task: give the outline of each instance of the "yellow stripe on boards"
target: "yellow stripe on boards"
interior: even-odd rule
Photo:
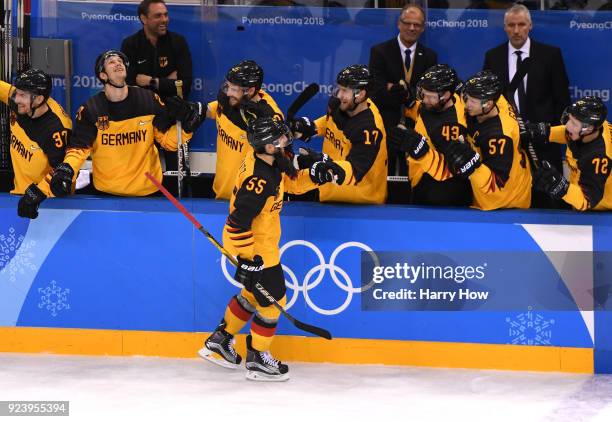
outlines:
[[[323,363],[404,365],[455,368],[545,371],[580,373],[594,373],[593,348],[507,345],[464,343],[358,339],[341,338],[330,341],[318,338],[294,336],[276,336],[272,348],[273,355],[282,360]],[[135,355],[190,358],[196,356],[208,334],[201,333],[73,329],[14,327],[0,327],[0,352],[77,354],[90,355]],[[245,335],[237,335],[236,350],[245,357]]]

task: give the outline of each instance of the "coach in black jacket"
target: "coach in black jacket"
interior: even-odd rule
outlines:
[[[532,26],[529,10],[524,5],[514,5],[506,11],[504,18],[504,25],[509,41],[486,52],[483,68],[493,71],[507,86],[516,72],[518,56],[521,61],[529,57],[528,73],[523,82],[514,93],[514,102],[518,106],[520,115],[524,120],[532,122],[547,122],[558,126],[563,111],[570,104],[569,83],[560,48],[536,42],[528,37]],[[543,158],[547,160],[560,171],[562,171],[561,145],[551,143],[549,148],[541,152]]]
[[[184,37],[176,33],[168,31],[168,24],[169,20],[167,8],[163,0],[143,0],[138,7],[139,17],[143,25],[143,29],[123,40],[121,49],[127,56],[129,60],[127,83],[151,89],[158,93],[162,99],[176,95],[175,80],[183,80],[183,96],[187,98],[191,88],[192,78],[192,61],[188,45]]]
[[[415,5],[408,4],[402,9],[397,23],[399,32],[398,36],[372,47],[370,54],[369,67],[374,79],[374,86],[372,98],[380,110],[387,133],[391,128],[396,126],[400,120],[402,105],[407,101],[408,93],[400,83],[401,80],[411,87],[413,93],[417,82],[429,67],[437,63],[437,54],[417,41],[425,29],[425,15],[423,10]],[[404,153],[389,149],[389,175],[407,175]],[[410,54],[405,53],[410,48]]]

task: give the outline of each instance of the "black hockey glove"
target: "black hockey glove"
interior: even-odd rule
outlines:
[[[324,185],[322,184],[333,182],[340,185],[345,181],[346,174],[343,168],[331,160],[325,161],[316,161],[310,168],[310,177],[313,182],[318,185]]]
[[[191,102],[184,100],[177,96],[166,98],[166,107],[170,118],[181,121],[183,130],[188,133],[194,132],[202,123],[206,117],[206,109],[201,102]]]
[[[234,279],[245,287],[247,291],[254,292],[255,288],[254,287],[256,283],[261,283],[263,275],[263,260],[261,256],[255,255],[252,261],[238,256],[238,265],[235,272]]]
[[[398,83],[392,85],[389,89],[389,93],[395,95],[399,97],[401,102],[405,107],[409,108],[413,107],[416,101],[416,96],[412,88],[408,84],[404,83]]]
[[[58,197],[62,197],[70,194],[72,189],[72,180],[74,176],[74,171],[71,166],[67,163],[60,163],[54,170],[52,178],[50,182],[50,189],[54,196]]]
[[[333,114],[339,109],[341,104],[341,100],[334,95],[331,95],[328,101],[327,110],[327,114],[331,115]]]
[[[266,115],[268,110],[265,103],[261,101],[256,102],[251,100],[243,100],[240,104],[240,108],[244,113],[247,119],[256,119],[265,115]]]
[[[389,136],[389,145],[393,148],[408,154],[413,158],[417,160],[423,157],[429,150],[429,146],[426,138],[411,128],[403,128],[398,126],[391,128]]]
[[[525,151],[530,143],[537,148],[545,145],[549,143],[550,129],[550,124],[545,122],[535,123],[525,122],[524,124],[519,118],[519,124],[521,145]]]
[[[317,132],[316,126],[313,121],[306,117],[300,117],[289,120],[289,126],[291,131],[297,139],[299,139],[307,143]]]
[[[218,92],[217,98],[218,104],[221,108],[222,109],[227,109],[230,107],[229,98],[226,93],[221,90],[221,88]]]
[[[35,184],[31,184],[26,190],[20,200],[18,204],[18,215],[21,217],[33,219],[37,218],[39,214],[38,211],[39,206],[47,197]]]
[[[295,166],[299,169],[309,169],[315,162],[322,161],[329,161],[329,155],[314,150],[309,148],[304,148],[300,147],[298,151],[299,152],[295,157],[297,161]]]
[[[453,175],[467,179],[482,163],[479,153],[472,149],[468,143],[457,141],[450,141],[446,147],[443,153],[449,169]]]
[[[552,167],[548,161],[543,161],[541,166],[534,172],[533,183],[535,189],[547,193],[552,198],[556,200],[562,199],[566,194],[569,188],[569,182],[553,167]]]

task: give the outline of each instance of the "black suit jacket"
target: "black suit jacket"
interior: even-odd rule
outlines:
[[[403,98],[397,93],[390,93],[387,89],[387,83],[395,84],[405,77],[401,51],[396,36],[388,41],[372,46],[370,53],[369,67],[374,79],[374,89],[371,97],[380,110],[386,128],[394,127],[399,122]],[[429,67],[437,64],[437,56],[434,51],[417,42],[414,59],[413,71],[409,83],[411,87],[415,88],[417,82]]]
[[[528,72],[525,110],[521,110],[521,117],[531,122],[548,122],[555,125],[559,123],[562,112],[570,103],[569,83],[560,48],[540,43],[531,39],[530,52],[530,63]],[[508,41],[486,52],[483,69],[489,69],[498,75],[504,84],[505,89],[509,85],[508,60]]]

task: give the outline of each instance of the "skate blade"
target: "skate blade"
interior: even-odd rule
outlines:
[[[241,366],[238,364],[234,364],[225,360],[215,352],[210,350],[204,347],[198,351],[198,355],[202,358],[210,362],[222,367],[229,369],[236,370]]]
[[[248,380],[260,382],[283,382],[289,380],[290,378],[288,373],[280,375],[270,375],[263,373],[259,371],[252,371],[248,370],[246,375],[246,379]]]

